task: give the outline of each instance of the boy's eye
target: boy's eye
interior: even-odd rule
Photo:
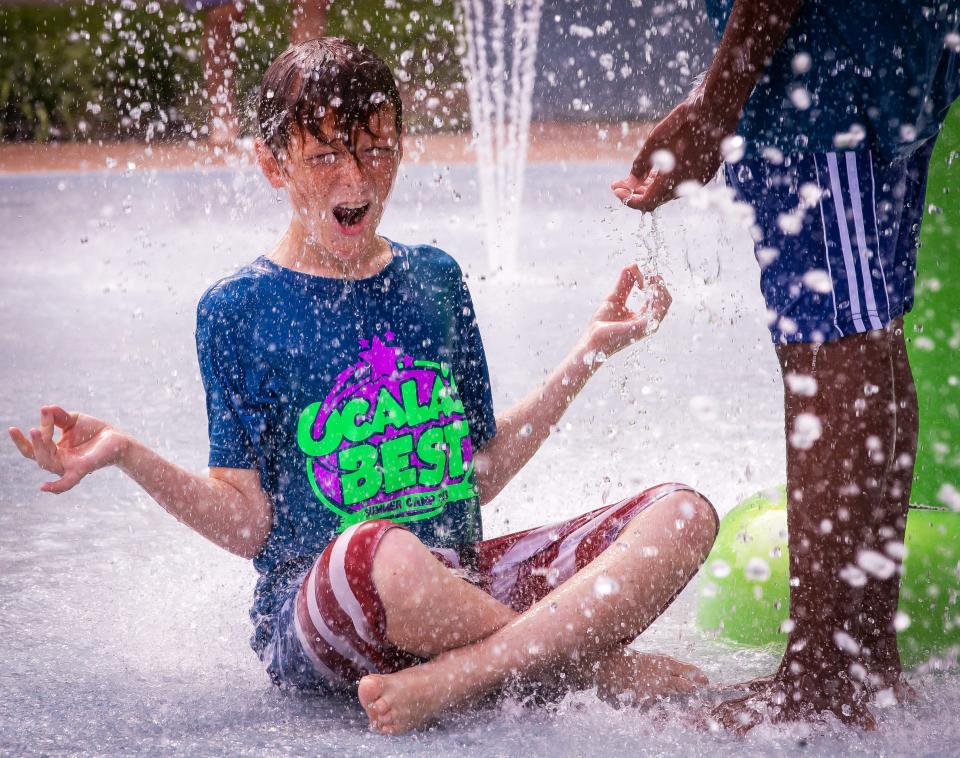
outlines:
[[[314,155],[309,158],[309,161],[314,164],[333,165],[337,159],[337,152],[329,152]]]
[[[374,146],[367,148],[364,152],[365,156],[374,159],[379,159],[386,158],[394,154],[395,150],[391,147],[383,146]]]

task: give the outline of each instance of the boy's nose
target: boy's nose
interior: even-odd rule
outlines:
[[[358,158],[351,153],[341,162],[340,178],[343,183],[355,187],[363,187],[366,183],[365,171],[362,164]]]

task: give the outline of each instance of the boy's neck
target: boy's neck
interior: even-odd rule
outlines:
[[[368,278],[380,273],[389,263],[393,256],[392,248],[386,240],[379,236],[375,237],[372,245],[355,259],[346,261],[331,253],[305,234],[303,228],[293,222],[268,257],[277,265],[310,275],[332,278],[353,280]]]

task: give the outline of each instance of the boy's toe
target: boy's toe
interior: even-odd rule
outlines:
[[[384,690],[384,686],[383,677],[376,675],[367,675],[361,679],[358,685],[358,698],[362,706],[369,711],[370,706],[379,700]]]

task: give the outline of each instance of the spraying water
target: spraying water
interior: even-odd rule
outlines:
[[[488,258],[492,269],[510,273],[515,266],[529,130],[542,0],[459,0],[463,31],[464,65],[475,144]]]

